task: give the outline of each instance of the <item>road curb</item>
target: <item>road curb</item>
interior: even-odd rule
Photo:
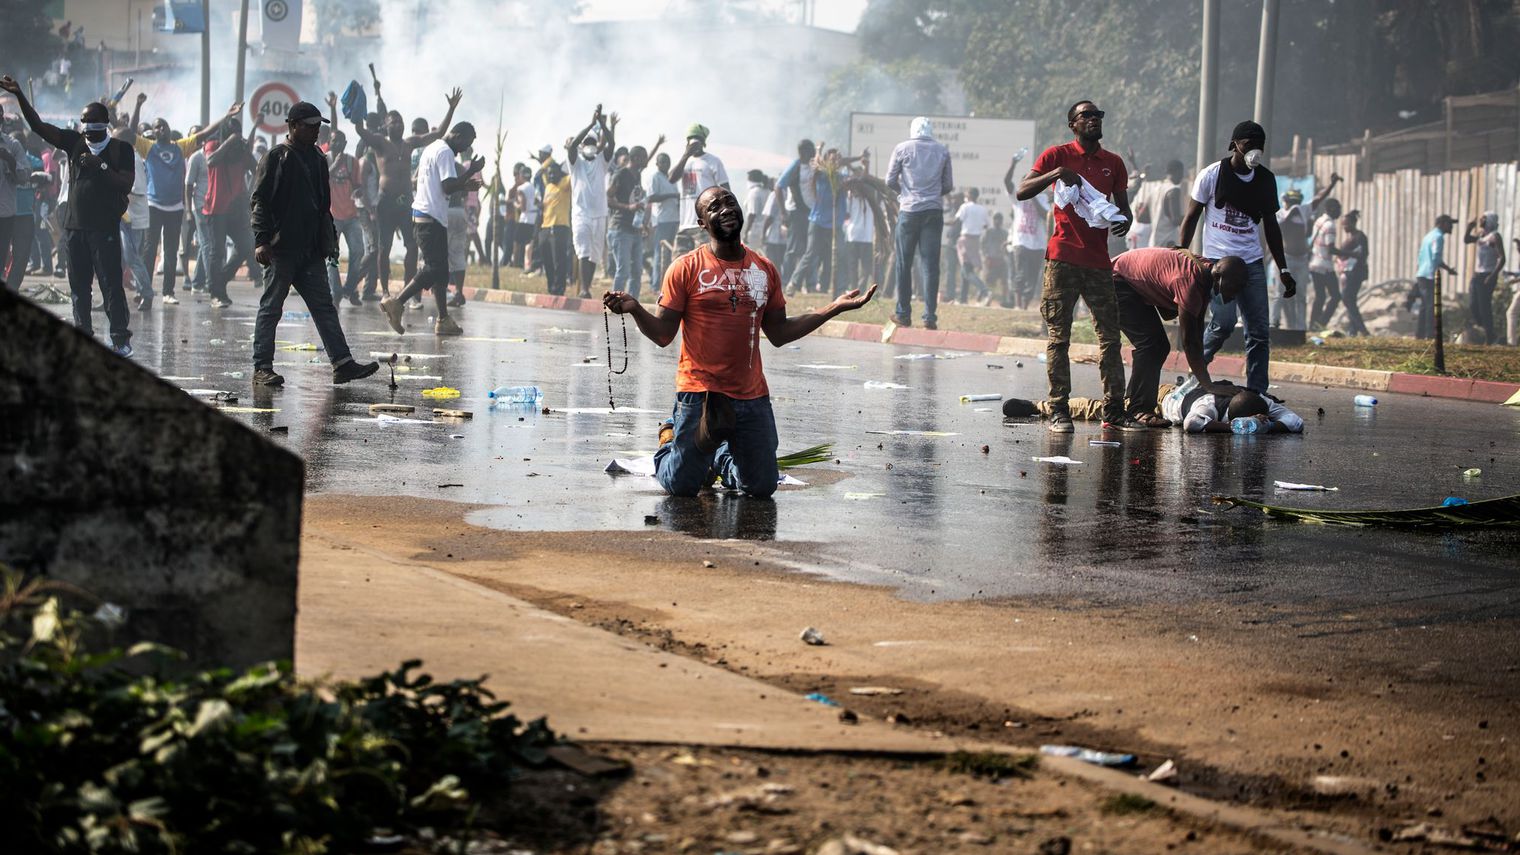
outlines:
[[[1500,404],[1520,392],[1520,384],[1305,363],[1272,362],[1272,378],[1277,381]],[[1039,339],[832,320],[817,329],[816,334],[831,338],[993,354],[1036,357],[1046,351],[1046,340]],[[593,313],[603,311],[600,300],[526,292],[465,287],[465,295],[472,301]],[[1068,354],[1073,362],[1096,363],[1100,357],[1098,345],[1072,343]],[[1212,362],[1226,375],[1243,375],[1245,359],[1239,356],[1217,355]],[[1165,363],[1168,370],[1185,372],[1187,368],[1184,354],[1173,352]],[[1132,363],[1132,350],[1126,346],[1123,353],[1126,364]]]

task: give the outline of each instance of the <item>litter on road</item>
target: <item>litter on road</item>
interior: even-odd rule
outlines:
[[[959,436],[961,434],[954,432],[935,431],[927,430],[867,430],[866,434],[893,436],[943,437]]]
[[[872,390],[905,390],[910,388],[909,386],[893,382],[871,380],[864,383],[864,388]]]
[[[827,644],[822,632],[813,627],[806,627],[799,635],[800,640],[809,645],[816,646],[823,646]]]
[[[822,693],[814,692],[805,696],[805,700],[811,701],[831,707],[840,707],[840,704]]]
[[[616,458],[610,461],[603,471],[609,474],[625,474],[651,477],[655,476],[655,467],[653,455],[634,458]],[[777,478],[777,484],[784,486],[809,486],[806,482],[783,473]]]
[[[377,415],[382,413],[396,415],[407,415],[412,414],[416,408],[410,405],[387,403],[374,403],[369,405],[368,409],[371,415]]]
[[[443,386],[421,390],[421,395],[426,398],[438,400],[449,400],[459,398],[461,394],[460,390],[451,387]]]
[[[399,417],[382,413],[371,418],[353,417],[352,421],[359,422],[375,423],[382,426],[391,425],[417,425],[434,424],[434,421]]]
[[[1315,524],[1361,527],[1368,526],[1383,526],[1421,529],[1441,529],[1460,526],[1520,526],[1520,494],[1505,497],[1468,503],[1461,505],[1389,510],[1338,510],[1290,508],[1265,504],[1237,497],[1215,496],[1212,501],[1224,507],[1240,507],[1256,509],[1273,518]]]
[[[1108,440],[1095,440],[1089,440],[1089,446],[1100,447],[1120,447],[1121,445],[1120,441]]]
[[[1311,491],[1332,492],[1339,491],[1339,487],[1331,487],[1320,485],[1301,483],[1297,483],[1282,481],[1274,481],[1274,486],[1277,490],[1288,491]]]
[[[875,686],[866,686],[862,687],[854,687],[849,690],[851,695],[866,696],[894,696],[903,694],[903,690],[889,687]]]
[[[1072,757],[1090,764],[1109,767],[1125,766],[1134,762],[1136,757],[1132,754],[1103,752],[1079,746],[1046,744],[1040,747],[1040,752],[1045,755],[1054,756]]]
[[[1002,394],[998,393],[978,393],[959,396],[959,402],[963,404],[977,402],[998,401],[1002,400]]]
[[[1043,462],[1058,465],[1083,465],[1083,461],[1078,460],[1065,456],[1048,456],[1044,457],[1038,456],[1034,456],[1030,459],[1036,462]]]
[[[854,365],[828,364],[799,364],[797,367],[801,368],[819,370],[836,370],[849,371],[858,370],[858,366]]]

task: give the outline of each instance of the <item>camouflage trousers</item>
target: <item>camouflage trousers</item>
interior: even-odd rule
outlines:
[[[1082,397],[1072,397],[1067,400],[1067,409],[1070,416],[1074,421],[1102,421],[1104,416],[1104,400]],[[1047,399],[1034,403],[1042,417],[1049,418],[1055,410]],[[1172,384],[1160,384],[1158,391],[1158,401],[1162,399],[1176,387]],[[1159,402],[1153,411],[1157,415],[1162,414]]]
[[[1091,314],[1100,350],[1100,374],[1104,395],[1103,411],[1108,421],[1119,422],[1124,419],[1124,368],[1122,358],[1118,309],[1111,271],[1081,267],[1059,261],[1046,259],[1042,289],[1041,312],[1048,331],[1047,368],[1049,387],[1048,402],[1055,408],[1065,408],[1072,388],[1068,353],[1074,314],[1078,298],[1085,302]]]

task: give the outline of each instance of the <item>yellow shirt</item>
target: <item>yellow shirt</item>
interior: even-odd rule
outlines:
[[[567,174],[557,183],[550,184],[546,179],[544,192],[542,228],[547,228],[555,226],[570,226],[571,179]]]
[[[187,158],[200,148],[201,143],[193,138],[188,137],[170,141],[174,145],[178,147],[183,155]],[[133,145],[139,156],[146,158],[156,141],[139,135],[134,138]]]

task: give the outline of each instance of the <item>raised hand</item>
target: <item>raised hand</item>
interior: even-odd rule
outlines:
[[[139,108],[143,104],[148,100],[148,95],[144,92],[140,92],[136,97],[136,104]]]
[[[655,145],[656,148],[662,145],[666,142],[667,137],[663,133],[658,135]]]
[[[462,98],[462,88],[456,87],[445,97],[450,108],[455,108]]]
[[[619,114],[615,111],[609,115],[609,123],[611,128],[615,129],[620,121]]]
[[[235,118],[240,114],[244,106],[244,101],[235,101],[229,108],[226,113],[226,118]]]
[[[326,97],[326,103],[331,107],[336,107],[338,100],[337,92],[329,91]]]
[[[595,108],[592,119],[594,123],[599,123],[602,121],[603,113],[603,105],[599,102]]]
[[[0,89],[8,93],[20,96],[22,91],[20,84],[10,76],[0,77]]]

